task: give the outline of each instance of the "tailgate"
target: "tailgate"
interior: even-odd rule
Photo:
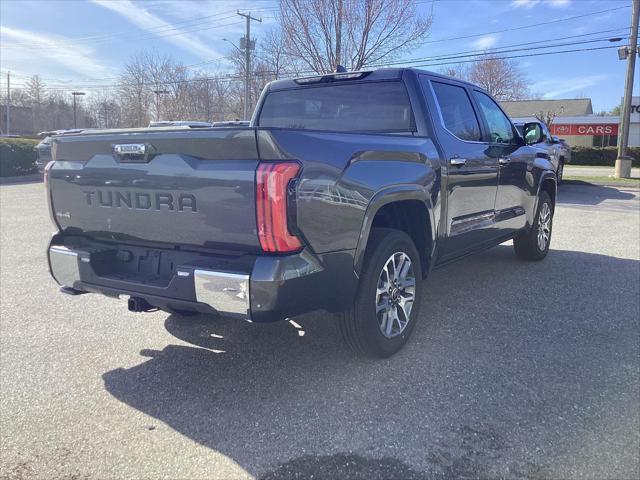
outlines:
[[[114,133],[104,132],[54,138],[53,156],[56,161],[49,173],[52,212],[63,231],[86,233],[94,237],[123,241],[130,240],[251,251],[260,249],[256,229],[255,202],[255,171],[259,160],[254,128],[224,128],[226,129]]]

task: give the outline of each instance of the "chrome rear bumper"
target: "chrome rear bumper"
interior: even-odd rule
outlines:
[[[243,315],[250,318],[249,275],[205,270],[198,269],[194,271],[194,284],[197,301],[208,305],[219,312]]]
[[[204,304],[221,314],[237,315],[246,318],[251,317],[249,289],[251,277],[247,274],[215,271],[179,265],[176,269],[176,277],[191,277],[195,294],[195,302]],[[86,267],[90,268],[91,260],[91,253],[86,251],[73,250],[63,246],[50,246],[49,251],[49,259],[51,272],[56,281],[63,287],[82,290],[81,279],[82,264],[87,263]],[[131,284],[124,294],[135,296],[135,284]]]

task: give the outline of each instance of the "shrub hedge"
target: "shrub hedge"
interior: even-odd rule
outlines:
[[[614,166],[617,155],[617,147],[589,147],[573,146],[572,149],[571,164],[576,165],[605,166]],[[640,166],[640,147],[630,147],[628,150],[630,156],[633,158],[632,165],[636,167]]]
[[[6,177],[26,175],[36,172],[37,170],[35,163],[36,157],[36,153],[33,147],[38,144],[38,140],[22,138],[0,138],[0,177]]]

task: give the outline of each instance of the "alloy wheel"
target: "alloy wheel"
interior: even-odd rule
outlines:
[[[549,204],[545,202],[542,204],[539,215],[538,238],[537,236],[538,247],[540,251],[544,251],[548,244],[550,238],[551,232],[551,218],[552,220],[551,210]]]
[[[381,333],[388,338],[393,338],[401,334],[408,325],[415,297],[416,282],[412,263],[410,258],[405,252],[396,252],[389,257],[381,271],[378,281],[376,293],[376,313]]]

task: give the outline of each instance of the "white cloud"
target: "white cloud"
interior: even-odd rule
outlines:
[[[90,78],[98,78],[106,76],[112,73],[111,69],[96,60],[96,55],[92,49],[85,46],[74,44],[73,39],[34,32],[22,29],[0,26],[0,34],[2,46],[3,66],[26,70],[31,70],[34,65],[40,66],[56,64],[74,72]]]
[[[582,90],[586,88],[595,86],[600,84],[610,76],[605,74],[599,74],[601,75],[596,75],[576,77],[555,78],[552,80],[547,80],[536,83],[531,86],[531,90],[533,91],[542,93],[542,98],[555,98],[565,94]]]
[[[516,8],[520,8],[531,9],[537,5],[543,3],[553,8],[566,8],[571,4],[571,0],[512,0],[511,7]]]
[[[568,7],[571,3],[571,0],[547,0],[551,7],[556,8],[564,8]]]
[[[491,34],[489,35],[485,35],[480,37],[472,43],[473,47],[477,49],[484,50],[489,49],[494,46],[497,42],[500,36]]]
[[[167,41],[172,43],[196,55],[207,58],[217,57],[221,53],[211,48],[192,34],[184,33],[178,28],[174,27],[171,22],[166,21],[151,13],[141,6],[135,4],[129,0],[121,1],[97,0],[92,0],[93,3],[120,15],[141,29],[153,33],[157,34]]]
[[[511,6],[517,8],[523,8],[530,9],[532,8],[539,3],[540,3],[540,0],[514,0],[511,2]]]

